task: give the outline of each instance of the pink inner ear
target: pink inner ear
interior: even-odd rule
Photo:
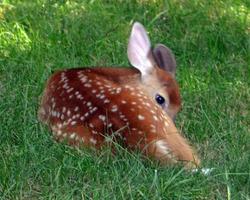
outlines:
[[[151,46],[150,41],[144,28],[140,23],[136,22],[133,26],[129,41],[128,48],[127,52],[130,63],[135,67],[140,70],[141,73],[143,74],[148,73],[146,72],[153,67],[152,63],[149,58],[148,55],[151,49]]]
[[[148,50],[149,50],[151,45],[150,42],[150,41],[146,32],[146,31],[142,25],[138,23],[135,23],[132,30],[132,38],[134,38],[135,39],[138,46],[140,48],[147,51]]]

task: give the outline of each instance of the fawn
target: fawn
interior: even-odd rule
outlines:
[[[165,164],[183,162],[187,168],[198,167],[200,162],[196,154],[188,143],[178,131],[173,122],[173,119],[180,108],[181,104],[180,96],[178,86],[175,80],[176,62],[173,54],[170,49],[159,43],[155,48],[151,48],[150,40],[143,26],[139,22],[134,22],[129,40],[127,54],[130,62],[134,68],[107,67],[79,68],[68,69],[56,72],[48,80],[42,99],[40,108],[38,114],[39,119],[51,128],[54,136],[59,141],[67,140],[70,145],[84,145],[99,148],[106,143],[105,137],[114,133],[114,137],[122,140],[125,147],[132,150],[138,149],[145,155],[160,161]]]

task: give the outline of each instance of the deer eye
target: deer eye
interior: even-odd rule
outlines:
[[[158,104],[162,106],[162,104],[163,106],[165,102],[165,98],[162,96],[158,94],[156,94],[155,99]]]

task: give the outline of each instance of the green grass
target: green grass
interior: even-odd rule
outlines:
[[[86,1],[74,0],[70,1],[20,0],[4,0],[0,5],[0,199],[226,199],[230,200],[241,199],[250,199],[250,33],[250,1],[215,0],[163,1],[152,0],[110,1],[98,0]],[[108,149],[98,154],[88,150],[73,149],[65,145],[56,143],[51,138],[49,130],[38,122],[36,115],[39,99],[46,80],[53,70],[70,67],[105,65],[103,66],[116,65],[124,66],[129,65],[126,55],[126,45],[132,22],[136,20],[145,25],[153,43],[164,43],[174,51],[178,63],[177,78],[180,85],[183,103],[183,108],[177,119],[177,126],[196,147],[202,159],[203,166],[216,168],[211,175],[191,174],[178,167],[164,167],[150,161],[141,159],[138,154],[131,154],[124,150],[119,151],[114,157]]]

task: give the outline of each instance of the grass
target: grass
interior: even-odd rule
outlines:
[[[0,5],[0,199],[229,199],[250,199],[250,86],[250,6],[249,1],[214,0],[166,1],[155,0],[109,1],[93,0],[89,1],[71,0],[73,1],[19,0],[4,0]],[[129,66],[126,56],[126,45],[131,25],[134,20],[142,22],[146,26],[153,43],[164,43],[174,51],[178,63],[177,78],[180,85],[183,103],[183,108],[177,119],[177,126],[196,147],[203,161],[203,166],[216,168],[211,175],[191,174],[178,167],[164,167],[150,161],[141,159],[138,154],[131,154],[124,150],[119,151],[114,157],[107,148],[98,155],[89,150],[73,149],[65,145],[56,143],[51,139],[49,130],[38,122],[36,115],[39,99],[46,80],[53,70],[64,68],[81,66],[112,65]]]

